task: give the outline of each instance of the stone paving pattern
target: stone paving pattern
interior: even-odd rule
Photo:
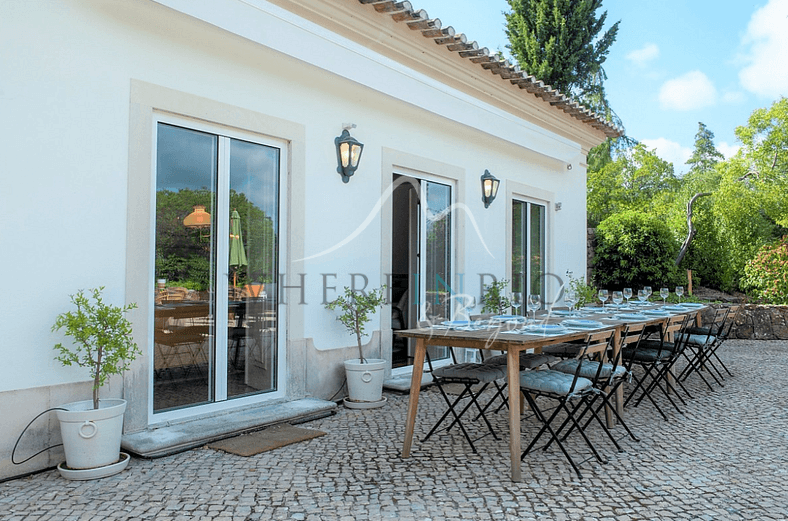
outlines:
[[[446,520],[777,520],[788,519],[788,410],[784,394],[788,386],[788,343],[781,341],[728,341],[719,352],[736,376],[712,392],[696,377],[689,382],[694,396],[684,408],[684,416],[672,410],[666,423],[648,403],[626,410],[628,422],[642,442],[623,441],[625,452],[618,454],[595,427],[590,434],[610,460],[604,465],[589,460],[582,467],[584,479],[580,480],[556,448],[527,456],[523,466],[524,482],[510,482],[506,411],[493,416],[493,424],[502,434],[500,442],[488,436],[476,443],[480,453],[474,456],[459,432],[444,433],[423,443],[415,441],[411,459],[400,458],[408,395],[389,394],[385,408],[370,410],[341,409],[337,415],[301,425],[327,431],[326,436],[247,458],[202,448],[154,460],[134,458],[127,471],[101,480],[79,482],[62,479],[55,469],[0,484],[0,520],[43,520],[155,519],[168,520],[266,520],[341,521],[392,519],[434,521]],[[420,440],[443,409],[443,402],[434,387],[422,392],[416,434]],[[523,442],[536,432],[534,419],[523,419]],[[471,428],[482,434],[483,425],[476,421]]]

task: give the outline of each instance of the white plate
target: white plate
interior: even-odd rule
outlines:
[[[558,334],[562,333],[567,332],[566,328],[562,325],[554,324],[533,324],[525,326],[525,330],[531,332],[545,334]]]
[[[564,320],[561,324],[566,327],[571,328],[591,329],[595,329],[604,327],[603,323],[598,321],[581,319],[570,319]]]
[[[471,325],[471,321],[465,320],[458,320],[454,321],[446,321],[442,322],[442,326],[443,325],[451,327],[467,327]]]
[[[635,321],[644,321],[649,319],[645,314],[639,313],[625,313],[623,314],[617,314],[613,317],[618,320]]]
[[[679,306],[692,309],[698,309],[703,307],[706,305],[699,303],[691,303],[687,302],[689,303],[683,303],[679,304]]]
[[[518,315],[496,315],[492,317],[491,316],[491,320],[500,321],[523,321],[527,318],[526,317]]]

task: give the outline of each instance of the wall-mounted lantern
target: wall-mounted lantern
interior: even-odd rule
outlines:
[[[337,151],[337,159],[338,163],[337,172],[341,175],[344,183],[348,183],[350,178],[355,172],[358,167],[361,155],[364,145],[350,135],[349,128],[355,128],[354,124],[350,125],[345,125],[341,135],[335,139],[335,143]]]
[[[496,198],[500,182],[497,178],[496,178],[486,169],[484,173],[481,177],[482,195],[482,201],[484,202],[485,208],[488,208],[492,201]]]

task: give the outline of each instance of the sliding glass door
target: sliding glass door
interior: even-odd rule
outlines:
[[[282,147],[167,122],[158,122],[156,132],[156,179],[155,292],[153,374],[153,413],[220,402],[279,390],[282,357],[279,351],[279,322],[276,283],[279,266],[279,197]]]
[[[526,201],[513,200],[512,205],[512,280],[511,287],[513,292],[521,292],[525,300],[529,294],[539,294],[543,303],[545,300],[545,269],[546,263],[545,230],[546,206]]]

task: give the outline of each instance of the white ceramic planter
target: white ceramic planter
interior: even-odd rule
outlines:
[[[98,468],[117,464],[120,459],[120,447],[126,401],[121,399],[100,400],[99,409],[94,409],[92,400],[71,403],[61,406],[67,410],[57,410],[66,459],[66,467],[77,470]]]
[[[363,408],[369,408],[369,404],[374,403],[382,405],[385,401],[382,396],[382,391],[385,369],[387,365],[387,361],[383,359],[366,359],[366,363],[361,363],[360,359],[352,359],[344,362],[346,372],[349,398],[350,402],[362,402],[368,405]]]

